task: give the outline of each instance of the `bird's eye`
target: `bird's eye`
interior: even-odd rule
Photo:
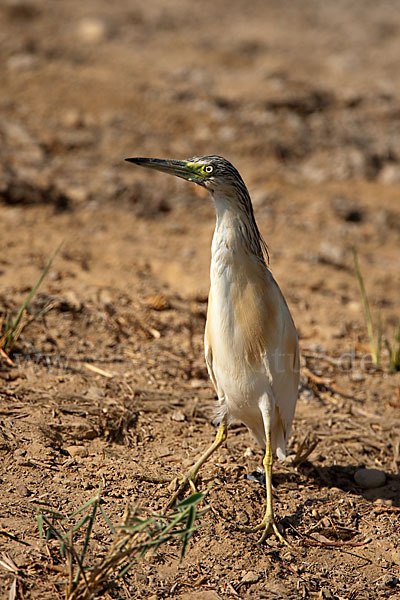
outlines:
[[[212,166],[210,165],[206,165],[204,169],[206,173],[211,174],[213,171],[214,170]]]

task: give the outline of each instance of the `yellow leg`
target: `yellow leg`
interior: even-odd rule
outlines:
[[[190,487],[194,493],[196,491],[195,482],[199,469],[208,459],[215,450],[226,440],[227,434],[227,425],[225,419],[220,425],[213,443],[186,474],[180,482],[178,488],[170,499],[165,508],[167,509],[171,508],[176,501],[181,495],[186,488],[190,486]]]
[[[272,468],[273,460],[269,435],[266,441],[266,447],[263,462],[265,472],[266,490],[266,508],[264,516],[260,524],[252,528],[241,528],[248,533],[252,533],[263,530],[262,535],[258,543],[262,543],[268,535],[274,534],[280,542],[285,545],[290,546],[288,542],[280,532],[275,521],[272,503]]]

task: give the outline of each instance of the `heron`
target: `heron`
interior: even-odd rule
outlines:
[[[211,250],[210,285],[204,341],[206,366],[218,398],[216,422],[219,426],[214,442],[185,475],[169,503],[170,507],[188,487],[195,489],[195,482],[199,469],[226,439],[229,425],[233,420],[242,421],[264,451],[263,466],[265,473],[266,499],[265,513],[260,523],[252,528],[241,528],[248,532],[262,531],[260,543],[270,535],[275,535],[279,542],[290,545],[278,527],[273,510],[272,483],[272,469],[274,456],[285,460],[287,443],[290,433],[298,394],[299,372],[299,351],[297,331],[286,301],[269,267],[268,249],[257,226],[249,192],[238,170],[225,158],[213,154],[183,160],[148,158],[129,158],[125,160],[140,166],[170,174],[198,184],[210,192],[216,211],[216,221]]]

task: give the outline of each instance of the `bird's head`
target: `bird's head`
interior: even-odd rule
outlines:
[[[171,174],[205,187],[212,193],[219,191],[229,193],[230,189],[234,190],[237,186],[244,186],[243,180],[238,172],[232,164],[223,157],[211,155],[198,156],[185,160],[146,158],[127,158],[126,160],[140,166]]]
[[[248,226],[240,229],[246,238],[244,242],[255,255],[265,264],[265,259],[268,263],[268,252],[267,247],[259,232],[254,216],[251,200],[245,184],[238,171],[229,161],[222,157],[214,155],[197,156],[186,160],[147,158],[127,158],[126,161],[145,167],[174,175],[202,186],[209,190],[213,197],[218,217],[218,211],[223,212],[227,209],[238,213]]]

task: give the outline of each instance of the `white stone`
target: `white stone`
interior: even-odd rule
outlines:
[[[103,42],[105,39],[107,34],[106,27],[103,21],[99,19],[95,18],[86,18],[81,20],[78,26],[78,33],[81,39],[85,42],[91,44],[97,44]]]
[[[88,455],[88,451],[86,447],[84,446],[69,446],[64,449],[70,454],[71,457],[87,457]]]
[[[386,482],[386,476],[384,472],[377,469],[358,469],[354,475],[354,479],[357,484],[361,487],[365,489],[370,489],[379,487],[383,486]]]

